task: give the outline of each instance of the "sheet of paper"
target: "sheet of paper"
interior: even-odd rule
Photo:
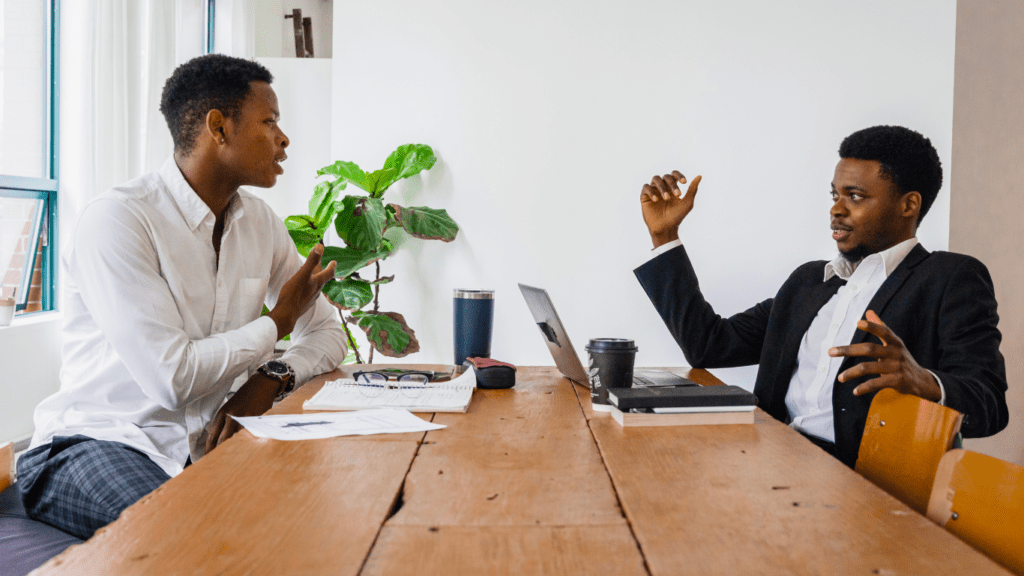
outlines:
[[[304,409],[311,410],[385,408],[409,409],[417,412],[464,410],[469,403],[476,385],[475,371],[471,366],[466,372],[451,381],[438,383],[412,393],[400,387],[401,383],[391,382],[399,388],[382,389],[374,386],[358,385],[353,379],[341,379],[328,382],[310,399],[304,403]]]
[[[369,396],[363,393],[357,385],[345,386],[324,387],[316,396],[307,403],[307,409],[316,409],[320,406],[356,407],[377,408],[444,408],[464,406],[472,395],[472,388],[453,389],[449,388],[429,388],[419,392],[415,397],[406,396],[399,390],[386,390],[378,392],[376,396]]]
[[[280,440],[300,440],[319,439],[340,436],[417,432],[441,429],[446,426],[425,421],[405,410],[391,409],[374,409],[352,412],[262,416],[252,417],[239,417],[235,419],[255,436]]]

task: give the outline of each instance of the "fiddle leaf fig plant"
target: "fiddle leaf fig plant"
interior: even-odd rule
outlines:
[[[394,281],[394,276],[381,276],[380,263],[396,249],[384,233],[398,228],[414,238],[452,242],[460,229],[445,210],[426,207],[406,207],[381,200],[389,187],[399,180],[411,177],[434,166],[436,158],[429,145],[406,143],[389,155],[381,169],[367,173],[353,162],[339,161],[318,171],[318,176],[330,177],[316,185],[309,203],[308,214],[287,216],[285,224],[299,252],[306,257],[317,243],[323,241],[325,232],[333,227],[344,246],[325,246],[322,260],[325,266],[332,260],[337,263],[335,277],[324,286],[323,293],[341,311],[343,326],[357,363],[364,362],[347,323],[356,325],[364,332],[370,345],[369,363],[375,350],[388,357],[402,357],[420,350],[414,331],[399,313],[379,310],[379,287]],[[375,268],[373,280],[364,278],[360,271],[372,264]],[[364,193],[351,193],[350,184]]]

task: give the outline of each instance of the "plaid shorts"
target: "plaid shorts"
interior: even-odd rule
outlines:
[[[29,517],[51,525],[83,539],[88,539],[97,530],[116,520],[124,510],[168,480],[169,476],[142,452],[118,442],[97,440],[81,435],[68,437],[54,437],[50,444],[37,447],[25,453],[17,462],[18,480],[25,508]]]

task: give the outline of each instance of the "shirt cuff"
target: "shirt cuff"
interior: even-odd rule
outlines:
[[[682,245],[681,241],[680,239],[676,239],[655,248],[651,250],[651,254],[649,260],[652,260],[658,256],[674,248]]]
[[[941,392],[941,396],[938,402],[939,405],[945,406],[946,396],[945,390],[941,380],[935,373],[929,370],[929,372],[934,378],[939,387]]]

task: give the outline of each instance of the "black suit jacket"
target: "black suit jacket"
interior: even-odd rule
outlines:
[[[973,257],[945,252],[930,253],[918,244],[880,287],[868,306],[902,339],[917,362],[940,377],[946,394],[946,405],[965,414],[961,430],[965,438],[993,435],[1007,426],[1008,412],[1005,396],[1007,387],[993,285],[986,267]],[[780,421],[791,421],[784,400],[797,363],[799,344],[819,310],[845,282],[837,276],[823,282],[825,261],[808,262],[794,271],[775,296],[727,319],[716,314],[701,294],[697,278],[683,246],[665,252],[633,271],[678,343],[690,365],[701,369],[759,364],[754,391],[760,407]],[[854,466],[873,394],[856,397],[851,391],[870,376],[833,384],[833,406],[837,456],[850,467]],[[879,340],[871,334],[857,330],[852,343]],[[858,363],[874,359],[845,358],[839,373]]]

